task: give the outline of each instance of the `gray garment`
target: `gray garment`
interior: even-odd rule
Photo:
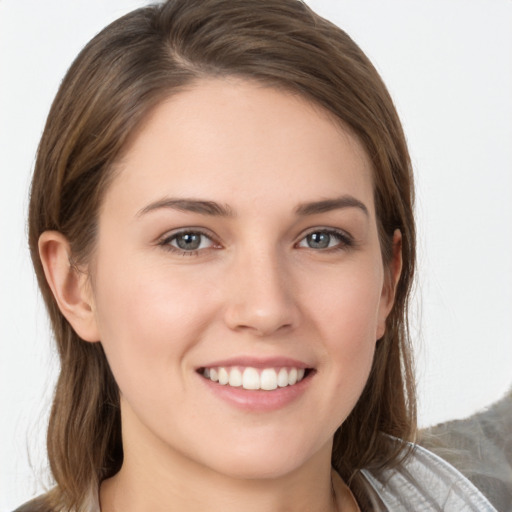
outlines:
[[[421,447],[416,445],[410,456],[396,468],[377,471],[361,470],[369,488],[366,493],[371,496],[373,491],[376,495],[372,499],[374,512],[410,512],[414,511],[429,512],[497,512],[495,508],[471,482],[452,466],[436,455]]]
[[[409,457],[396,468],[383,470],[379,472],[365,470],[361,472],[365,481],[365,492],[373,503],[372,508],[374,512],[498,512],[470,481],[449,464],[431,452],[419,446],[415,446]],[[40,499],[29,503],[14,512],[49,512],[47,508],[42,507]],[[97,492],[92,491],[82,510],[89,512],[99,512]]]
[[[419,444],[438,455],[455,467],[469,479],[493,504],[499,512],[512,512],[512,389],[499,401],[482,411],[462,420],[455,420],[436,425],[420,432]]]

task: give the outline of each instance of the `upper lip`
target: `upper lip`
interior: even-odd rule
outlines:
[[[239,357],[235,357],[219,360],[202,365],[197,368],[206,368],[229,367],[238,366],[242,367],[265,368],[279,368],[283,367],[300,368],[308,369],[314,367],[310,364],[290,357],[266,357],[266,358],[246,356]]]

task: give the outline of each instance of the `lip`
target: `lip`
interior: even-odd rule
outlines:
[[[268,412],[280,410],[290,405],[304,395],[311,383],[316,372],[312,365],[292,358],[282,357],[264,358],[239,357],[215,361],[198,367],[196,371],[198,378],[211,394],[218,399],[231,406],[244,411],[253,412]],[[265,368],[296,367],[310,370],[302,380],[294,385],[276,389],[271,391],[259,390],[246,390],[240,387],[232,387],[228,385],[222,385],[204,377],[199,371],[204,368],[223,367],[251,367],[260,369]]]

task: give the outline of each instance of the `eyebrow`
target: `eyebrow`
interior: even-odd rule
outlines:
[[[223,205],[213,201],[187,198],[164,198],[151,203],[139,211],[136,216],[139,217],[153,211],[161,209],[173,209],[186,212],[198,213],[203,215],[227,217],[234,217],[236,213],[227,205]],[[352,208],[358,208],[368,216],[369,216],[368,208],[361,201],[350,195],[345,195],[340,197],[299,204],[295,211],[296,215],[301,216],[306,216],[324,213],[337,209]]]
[[[186,212],[190,212],[213,216],[231,217],[235,216],[232,210],[228,205],[222,205],[213,201],[193,199],[183,198],[163,198],[148,205],[142,209],[137,213],[137,217],[159,209],[164,209],[168,208]]]
[[[368,216],[370,215],[368,209],[364,203],[352,196],[348,195],[345,195],[340,197],[336,198],[304,203],[300,204],[295,211],[297,215],[304,216],[319,214],[338,209],[351,208],[353,207],[358,208]]]

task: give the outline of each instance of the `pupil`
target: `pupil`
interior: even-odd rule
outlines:
[[[188,233],[190,234],[185,234],[178,237],[176,241],[177,244],[180,249],[189,250],[193,250],[197,249],[200,245],[201,239],[201,235],[192,233]]]
[[[328,248],[330,240],[330,235],[326,233],[311,233],[308,237],[308,243],[311,248],[321,248],[319,249]]]

